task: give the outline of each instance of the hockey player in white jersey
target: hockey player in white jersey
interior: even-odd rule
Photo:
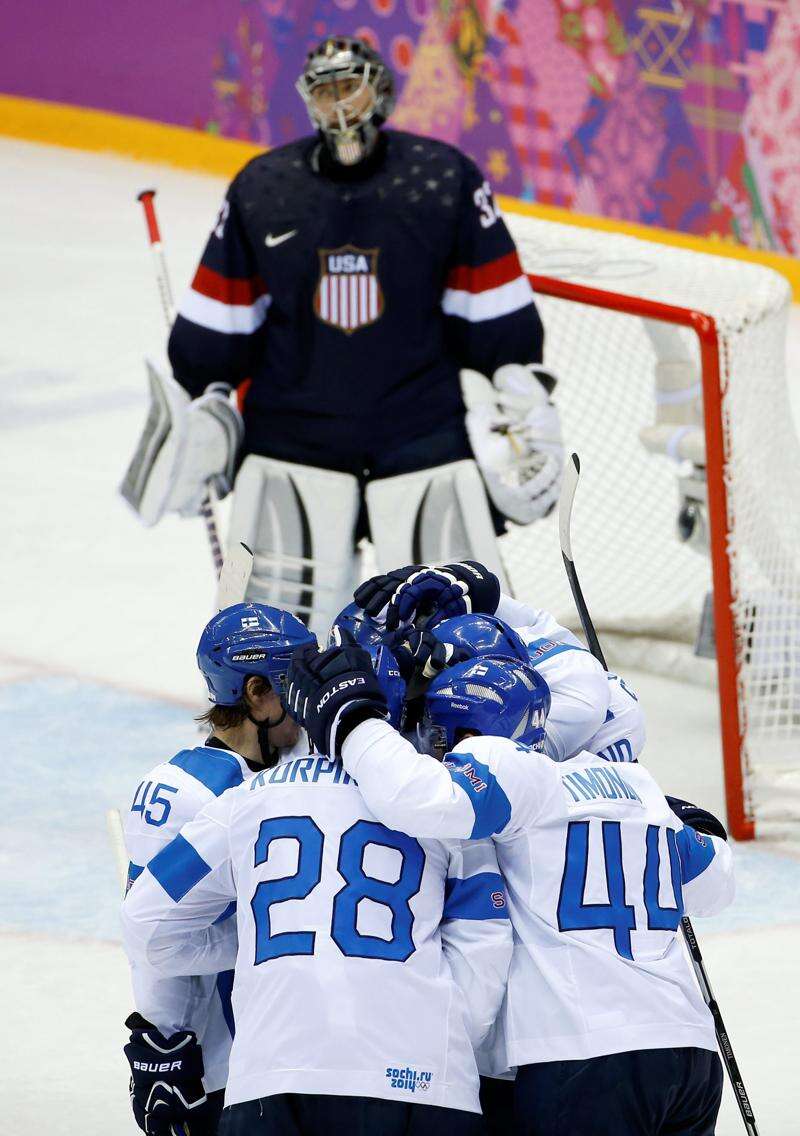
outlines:
[[[598,754],[610,761],[635,761],[645,744],[644,716],[636,694],[622,678],[606,671],[570,631],[559,624],[549,612],[529,606],[501,593],[499,580],[486,566],[470,561],[438,567],[411,566],[368,580],[356,590],[355,599],[368,616],[385,624],[385,638],[390,644],[420,616],[427,620],[427,629],[440,640],[460,650],[458,656],[484,654],[509,655],[531,663],[548,682],[552,700],[545,746],[548,755],[559,762],[585,749]],[[418,666],[425,668],[425,645],[412,630],[412,644]],[[462,616],[466,611],[476,617],[470,620]]]
[[[712,1136],[719,1106],[722,1078],[713,1022],[685,958],[677,933],[682,913],[711,914],[726,906],[733,894],[731,855],[720,823],[701,809],[674,803],[693,828],[677,816],[647,770],[639,764],[613,765],[587,752],[558,765],[543,754],[548,693],[541,677],[521,663],[481,658],[453,667],[431,682],[421,736],[441,762],[419,752],[381,718],[381,708],[358,694],[367,688],[363,661],[343,673],[334,650],[320,656],[306,647],[295,654],[289,672],[289,709],[310,733],[340,757],[377,817],[420,838],[493,838],[508,891],[515,941],[496,1069],[518,1066],[515,1090],[518,1130],[524,1136],[660,1136],[672,1133]],[[329,713],[327,692],[346,685],[352,699]],[[511,740],[527,731],[533,714],[536,728],[533,747]]]
[[[232,1000],[237,1032],[232,1046],[223,1125],[226,1136],[266,1133],[276,1136],[315,1136],[339,1131],[354,1136],[418,1136],[445,1131],[453,1136],[481,1133],[474,1049],[490,1030],[502,1001],[511,952],[511,935],[503,886],[491,841],[468,844],[416,839],[377,823],[339,761],[311,753],[282,757],[278,764],[211,803],[147,866],[124,901],[123,922],[129,956],[164,975],[215,974],[236,964]],[[370,662],[366,683],[374,703],[388,713],[387,685],[403,683],[393,666],[377,675]],[[326,693],[329,707],[351,698],[347,686]],[[236,919],[218,920],[236,899]],[[376,649],[391,662],[388,648]]]
[[[561,762],[585,749],[613,762],[636,760],[644,747],[645,737],[644,716],[637,696],[621,677],[609,673],[567,629],[560,627],[557,638],[540,636],[535,624],[514,629],[495,615],[468,614],[451,617],[436,624],[428,635],[452,647],[458,658],[488,656],[511,657],[530,664],[547,682],[552,697],[544,751],[553,759]]]
[[[128,889],[147,865],[204,806],[266,766],[274,766],[280,752],[287,752],[298,740],[301,731],[281,707],[279,692],[291,652],[302,643],[315,643],[314,636],[290,613],[260,605],[239,603],[215,615],[201,635],[197,656],[213,705],[203,718],[212,733],[203,745],[184,750],[152,769],[139,783],[123,827],[129,859]],[[191,1136],[214,1136],[220,1117],[234,1025],[230,997],[233,975],[230,969],[221,973],[163,978],[141,960],[131,965],[135,1012],[127,1021],[131,1036],[126,1052],[132,1067],[131,1100],[137,1124],[151,1136],[172,1136],[172,1126],[190,1120]],[[161,1070],[153,1077],[146,1067],[163,1065],[165,1053],[173,1050],[182,1054],[181,1076],[171,1080]],[[233,911],[221,912],[221,920]]]

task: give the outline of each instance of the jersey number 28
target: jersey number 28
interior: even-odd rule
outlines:
[[[424,852],[416,840],[375,822],[359,820],[343,833],[339,844],[337,870],[345,882],[334,898],[331,919],[331,937],[344,956],[404,962],[415,950],[412,936],[413,916],[409,901],[420,889],[425,860]],[[255,964],[290,955],[313,955],[315,946],[316,931],[272,932],[270,912],[273,906],[289,900],[301,900],[308,897],[321,880],[325,836],[310,816],[266,818],[261,824],[254,851],[254,867],[267,862],[272,841],[293,838],[299,845],[297,870],[293,875],[259,883],[252,897],[251,906],[255,922]],[[365,848],[371,844],[397,850],[402,857],[398,878],[392,883],[365,874],[363,865]],[[361,933],[357,927],[359,903],[367,899],[391,911],[391,939]]]

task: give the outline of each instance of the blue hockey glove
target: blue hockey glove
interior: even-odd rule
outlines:
[[[209,1104],[202,1080],[204,1071],[202,1053],[194,1032],[190,1030],[179,1031],[166,1038],[139,1014],[134,1012],[126,1021],[125,1026],[131,1030],[130,1040],[123,1050],[131,1068],[130,1090],[131,1102],[137,1126],[149,1136],[214,1136],[219,1113]]]
[[[287,673],[287,692],[285,700],[289,715],[305,728],[314,747],[321,753],[331,757],[339,756],[344,739],[355,726],[368,718],[387,719],[388,704],[372,666],[371,655],[363,648],[354,644],[337,645],[319,653],[313,644],[307,644],[294,651]]]
[[[376,576],[362,585],[354,594],[355,601],[374,617],[385,609],[385,623],[387,631],[394,631],[424,617],[435,617],[435,622],[453,616],[470,612],[495,613],[500,599],[500,586],[498,578],[484,566],[473,560],[437,567],[409,566],[384,576]]]
[[[416,564],[399,569],[386,574],[381,574],[371,577],[356,588],[353,595],[355,603],[365,611],[367,615],[374,619],[383,611],[400,585],[413,575],[426,570],[426,565]]]
[[[397,662],[403,679],[410,688],[408,697],[413,697],[424,689],[429,681],[446,668],[468,660],[471,656],[467,650],[448,643],[444,643],[428,630],[412,630],[403,640],[392,646],[391,650]]]
[[[703,808],[681,799],[670,796],[666,796],[667,803],[675,815],[686,825],[701,833],[719,837],[727,841],[728,837],[726,829],[718,818]]]

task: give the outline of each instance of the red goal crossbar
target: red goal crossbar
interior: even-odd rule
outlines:
[[[726,453],[722,419],[722,374],[717,326],[713,318],[703,313],[638,297],[628,296],[537,274],[529,274],[529,280],[538,293],[587,305],[687,327],[698,336],[701,361],[707,471],[707,485],[717,666],[725,792],[729,830],[736,840],[749,840],[755,836],[755,827],[745,808],[743,768],[743,735],[741,717],[746,710],[739,707],[739,670],[730,567],[728,556],[729,513],[724,471]]]

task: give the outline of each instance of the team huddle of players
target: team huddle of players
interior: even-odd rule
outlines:
[[[639,758],[645,737],[641,705],[623,679],[608,673],[554,617],[502,594],[497,577],[475,561],[435,568],[416,565],[368,580],[335,622],[325,650],[291,613],[251,602],[226,607],[205,627],[197,653],[212,704],[206,744],[179,753],[151,771],[138,787],[124,828],[131,869],[122,917],[137,1010],[128,1020],[132,1103],[139,1127],[155,1136],[273,1134],[280,1136],[519,1133],[539,1136],[713,1134],[722,1082],[714,1028],[676,934],[682,914],[713,914],[733,898],[732,860],[721,823],[699,807],[665,797]]]

